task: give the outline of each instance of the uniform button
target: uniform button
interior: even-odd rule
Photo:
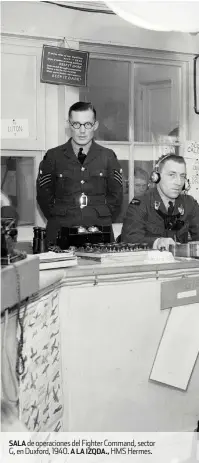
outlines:
[[[100,176],[103,176],[103,174],[104,173],[100,172]]]
[[[60,177],[62,177],[62,174],[60,174]]]
[[[86,182],[83,180],[81,180],[81,184],[84,184]]]
[[[86,169],[83,167],[82,166],[81,171],[84,171]]]

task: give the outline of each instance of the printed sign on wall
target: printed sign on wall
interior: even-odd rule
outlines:
[[[190,188],[189,192],[199,203],[199,141],[186,141],[185,145],[185,149],[184,156],[186,161],[187,169],[187,178],[189,179],[191,188]]]
[[[83,87],[87,85],[87,73],[88,67],[89,53],[87,52],[76,50],[60,47],[56,47],[44,45],[43,48],[41,64],[41,77],[40,75],[41,82],[45,82],[49,83],[70,85],[74,86]]]
[[[29,134],[28,119],[2,119],[1,122],[1,138],[4,139],[11,139],[15,138],[20,139],[28,138]]]

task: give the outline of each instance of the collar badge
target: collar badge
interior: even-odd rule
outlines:
[[[178,208],[178,210],[180,214],[180,215],[184,215],[184,209],[182,205],[181,204]]]
[[[159,210],[160,204],[160,202],[156,201],[155,200],[154,205],[155,210]]]

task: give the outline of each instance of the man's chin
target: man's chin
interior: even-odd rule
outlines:
[[[89,140],[84,138],[80,139],[82,138],[78,139],[77,143],[80,145],[86,145],[92,140]]]
[[[171,199],[175,199],[180,195],[182,191],[180,190],[181,191],[177,190],[179,191],[172,191],[169,196],[170,196]]]

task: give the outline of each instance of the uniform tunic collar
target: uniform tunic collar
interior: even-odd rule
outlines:
[[[88,165],[95,157],[99,156],[101,150],[101,146],[97,144],[93,139],[89,150],[87,154],[86,158],[84,162],[84,167],[87,163]],[[64,153],[68,158],[75,163],[79,163],[78,159],[75,153],[74,152],[72,144],[72,140],[71,138],[63,145]]]
[[[164,205],[166,210],[168,211],[169,203],[170,202],[172,202],[174,207],[175,205],[175,198],[174,200],[168,199],[160,189],[158,185],[157,188],[157,190],[162,201]]]
[[[166,208],[162,198],[156,186],[152,191],[153,191],[152,198],[152,207],[155,208],[155,202],[158,203],[159,203],[159,207],[162,212],[167,213],[168,209],[168,207]],[[173,214],[177,214],[179,213],[179,209],[184,208],[184,196],[185,195],[181,194],[175,199],[174,207],[174,211]]]
[[[76,156],[78,156],[79,150],[81,147],[83,150],[83,154],[87,155],[89,151],[92,144],[92,139],[87,145],[83,146],[77,145],[73,140],[72,138],[71,140],[71,144],[74,152]]]

